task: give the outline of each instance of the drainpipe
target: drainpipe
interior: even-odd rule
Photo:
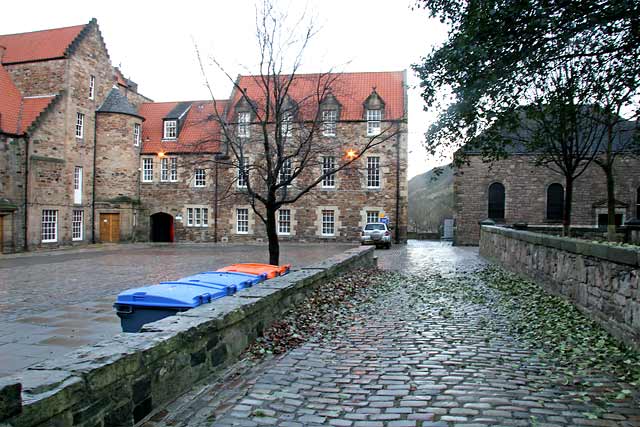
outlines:
[[[28,236],[28,221],[29,217],[28,213],[29,197],[30,190],[29,183],[29,161],[30,141],[29,136],[25,133],[25,169],[24,186],[25,190],[24,197],[24,239],[23,248],[24,252],[29,251]]]
[[[215,164],[214,166],[215,170],[214,175],[214,217],[214,242],[218,243],[218,209],[219,197],[218,188],[219,168],[217,159],[219,155],[215,154],[214,160]]]
[[[91,237],[92,244],[96,244],[95,234],[96,230],[95,219],[95,197],[96,183],[95,185],[96,177],[97,151],[97,112],[94,112],[94,138],[93,157],[92,180],[92,216],[91,214],[92,222],[92,239]]]
[[[400,243],[400,186],[400,154],[401,132],[396,137],[396,202],[395,211],[396,225],[395,242],[396,244]]]

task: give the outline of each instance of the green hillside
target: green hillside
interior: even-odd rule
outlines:
[[[438,232],[443,223],[444,219],[453,217],[453,170],[446,165],[439,176],[435,176],[434,170],[428,171],[409,180],[408,186],[409,192],[408,212],[409,222],[409,231],[426,232]]]

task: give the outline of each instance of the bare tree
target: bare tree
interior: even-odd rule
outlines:
[[[214,108],[226,154],[220,162],[227,168],[238,171],[235,181],[235,195],[246,200],[257,217],[265,224],[269,245],[269,263],[279,264],[279,243],[277,231],[276,212],[283,206],[297,202],[325,179],[329,179],[338,172],[352,167],[367,151],[397,137],[402,129],[401,120],[379,120],[377,131],[348,147],[348,151],[338,142],[330,143],[322,136],[333,131],[337,125],[334,115],[326,112],[339,110],[338,96],[349,96],[349,88],[341,82],[341,73],[299,74],[304,54],[316,33],[313,21],[307,21],[304,15],[289,28],[290,18],[276,9],[271,0],[264,0],[256,14],[256,33],[259,51],[258,73],[235,80],[216,59],[212,58],[213,63],[233,82],[232,96],[223,114]],[[370,103],[382,102],[373,87]],[[205,80],[215,104],[212,88],[205,76]],[[202,71],[205,75],[202,59],[198,54]],[[324,159],[328,157],[333,158],[333,162]]]
[[[598,117],[593,114],[593,106],[588,103],[592,92],[591,82],[582,79],[581,74],[587,66],[574,62],[568,62],[559,66],[549,75],[537,81],[533,89],[526,97],[529,102],[526,106],[514,108],[500,117],[479,144],[481,148],[493,156],[508,155],[508,151],[521,151],[533,155],[535,166],[542,166],[564,177],[563,235],[569,236],[570,232],[574,183],[588,168],[596,158],[602,145],[604,128],[598,125]]]

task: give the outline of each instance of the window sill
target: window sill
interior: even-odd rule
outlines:
[[[336,187],[334,186],[332,187],[320,187],[320,190],[329,191],[336,191]]]
[[[162,137],[161,142],[173,142],[177,141],[177,137],[173,137],[175,138],[163,138]]]
[[[247,232],[242,232],[236,231],[236,234],[239,235],[248,235],[251,233]]]
[[[57,243],[57,239],[55,240],[43,240],[40,242],[44,244],[49,243]]]

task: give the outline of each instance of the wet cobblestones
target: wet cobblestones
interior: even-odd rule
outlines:
[[[378,253],[380,266],[420,274],[372,292],[371,301],[356,308],[350,326],[332,336],[312,341],[279,357],[254,364],[248,360],[241,361],[228,371],[226,377],[193,390],[147,422],[144,427],[187,426],[343,426],[347,427],[436,426],[640,426],[640,407],[634,398],[608,399],[605,407],[594,404],[599,396],[629,387],[616,381],[605,372],[591,372],[591,377],[566,381],[556,372],[553,360],[539,358],[507,333],[507,321],[491,308],[492,291],[477,283],[477,293],[456,289],[456,277],[466,276],[484,264],[473,249],[460,249],[437,243],[415,243]]]

